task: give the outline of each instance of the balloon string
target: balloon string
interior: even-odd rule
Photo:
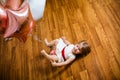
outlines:
[[[31,34],[29,35],[32,36],[34,40],[35,40],[39,42],[44,42],[42,40],[38,38],[38,36]]]

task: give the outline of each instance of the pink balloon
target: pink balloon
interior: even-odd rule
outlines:
[[[4,38],[15,37],[17,38],[21,41],[25,42],[27,40],[27,36],[30,34],[34,27],[35,23],[35,21],[34,21],[30,11],[29,5],[27,1],[19,0],[7,0],[4,6],[1,4],[0,5],[0,33]]]

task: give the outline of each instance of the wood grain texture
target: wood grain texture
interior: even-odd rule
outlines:
[[[44,15],[40,20],[36,21],[36,26],[32,33],[28,38],[29,39],[25,42],[27,43],[22,43],[18,40],[14,38],[11,40],[7,42],[6,43],[2,37],[0,37],[0,80],[120,80],[120,40],[119,42],[120,36],[120,1],[118,0],[46,0],[46,5],[44,13]],[[82,40],[87,40],[90,45],[92,50],[91,53],[86,56],[82,56],[78,58],[71,64],[67,66],[63,67],[52,67],[49,60],[48,60],[42,55],[40,53],[41,50],[44,49],[49,53],[50,49],[46,47],[43,41],[45,37],[46,38],[50,41],[57,38],[62,37],[60,36],[65,36],[70,42],[75,44],[76,43]]]

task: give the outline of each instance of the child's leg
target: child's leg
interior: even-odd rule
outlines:
[[[58,43],[58,39],[56,39],[52,41],[48,42],[46,38],[45,40],[44,40],[46,45],[50,47],[50,46],[54,46]]]
[[[58,57],[55,55],[51,55],[47,54],[45,50],[42,50],[41,52],[47,59],[55,61],[58,61]]]

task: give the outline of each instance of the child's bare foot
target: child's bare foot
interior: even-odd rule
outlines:
[[[44,43],[45,41],[46,46],[48,46],[48,42],[46,38],[45,37]]]
[[[44,55],[45,54],[45,50],[41,50],[41,54]]]
[[[49,46],[49,42],[48,42],[46,38],[45,39],[44,41],[47,47],[48,46],[50,48],[52,48],[52,46]]]

